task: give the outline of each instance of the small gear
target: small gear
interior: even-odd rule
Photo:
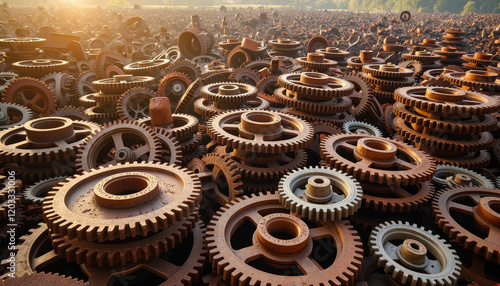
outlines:
[[[432,63],[441,59],[441,56],[433,54],[429,52],[418,51],[414,53],[416,54],[405,53],[401,54],[401,57],[406,60],[414,61],[418,61],[424,63],[424,64],[431,63]]]
[[[362,244],[359,237],[347,221],[327,222],[306,221],[286,213],[286,208],[279,204],[279,195],[264,194],[251,197],[238,198],[221,208],[209,224],[206,238],[210,261],[227,282],[236,283],[240,282],[252,285],[277,285],[318,284],[341,285],[342,283],[353,284],[361,266],[362,254]],[[334,258],[327,261],[311,252],[314,241],[334,244],[337,254]],[[274,228],[279,226],[279,232]],[[266,266],[259,266],[262,262]],[[254,228],[249,228],[249,223]]]
[[[171,106],[172,108],[177,105],[180,99],[192,82],[187,75],[178,72],[174,72],[169,74],[162,78],[158,86],[158,93],[160,96],[164,96],[169,98],[171,102]]]
[[[324,74],[312,72],[305,72],[300,74],[285,74],[278,77],[278,84],[282,87],[301,95],[301,96],[315,100],[328,100],[333,97],[338,97],[349,96],[354,90],[354,85],[350,82],[346,80],[328,76]]]
[[[376,227],[372,232],[369,239],[370,253],[378,266],[383,268],[385,273],[390,274],[392,278],[403,284],[408,283],[408,285],[439,285],[450,286],[455,285],[459,277],[461,263],[457,254],[447,242],[423,227],[420,227],[415,224],[391,221],[382,223]]]
[[[4,130],[15,126],[22,125],[33,118],[33,114],[31,110],[23,106],[14,103],[0,102],[0,130]]]
[[[76,165],[79,172],[88,171],[103,165],[114,165],[118,163],[133,162],[151,162],[158,161],[161,153],[161,144],[153,129],[145,125],[137,122],[127,121],[116,121],[110,124],[104,124],[99,131],[94,131],[92,135],[85,140],[77,154]],[[112,158],[108,158],[109,153],[113,154]],[[138,148],[132,148],[137,145],[141,146]]]
[[[98,123],[109,122],[115,119],[118,119],[118,113],[116,110],[116,104],[108,104],[104,105],[94,106],[84,110],[85,114],[90,117],[90,120]]]
[[[315,35],[317,36],[314,36],[308,41],[307,46],[307,52],[310,53],[314,53],[318,50],[321,49],[325,49],[331,46],[330,45],[329,41],[324,37],[319,35]]]
[[[342,128],[345,134],[353,134],[370,135],[379,137],[383,137],[381,131],[376,127],[370,124],[364,122],[356,121],[348,121],[343,124]]]
[[[148,236],[149,232],[157,232],[165,229],[186,217],[198,207],[201,199],[201,183],[195,174],[177,166],[155,163],[127,163],[97,169],[72,177],[57,187],[47,195],[43,204],[44,218],[48,226],[54,234],[65,236],[69,239],[77,238],[79,240],[104,242],[105,241],[122,240],[128,237]],[[131,192],[127,197],[118,194]],[[68,196],[73,198],[71,203],[67,200]],[[144,213],[145,208],[148,212]]]
[[[174,62],[173,62],[165,68],[165,71],[167,75],[171,74],[175,72],[180,73],[187,76],[191,81],[193,81],[197,80],[200,76],[202,72],[202,70],[200,66],[196,63],[192,61],[188,60],[179,60]]]
[[[400,78],[391,78],[387,79],[383,78],[377,78],[372,75],[373,74],[368,74],[363,72],[359,72],[358,74],[373,85],[375,86],[376,90],[383,91],[391,92],[395,89],[401,87],[409,86],[413,86],[415,84],[415,80],[414,79],[410,77]]]
[[[395,100],[408,106],[436,113],[442,113],[449,116],[454,115],[481,115],[495,112],[500,109],[500,101],[492,97],[480,93],[450,88],[440,87],[404,87],[396,90],[395,95]]]
[[[0,72],[0,94],[2,93],[4,89],[10,82],[19,77],[19,75],[15,73],[11,72]]]
[[[30,109],[35,113],[44,116],[46,116],[56,108],[57,104],[55,95],[52,89],[49,88],[46,84],[39,80],[33,78],[21,77],[10,82],[3,92],[3,102],[7,102],[19,104]]]
[[[128,74],[132,74],[138,76],[150,76],[152,73],[163,69],[169,65],[171,61],[168,59],[154,59],[152,60],[144,60],[137,62],[131,63],[123,67],[123,71]]]
[[[399,78],[405,78],[413,76],[413,70],[407,68],[403,68],[390,64],[369,64],[362,67],[363,72],[371,75],[376,78],[392,78],[390,79]]]
[[[454,240],[465,248],[471,250],[476,254],[484,257],[489,260],[500,263],[500,244],[498,239],[499,227],[498,228],[499,215],[495,208],[500,201],[498,189],[490,189],[479,187],[462,186],[457,188],[446,189],[438,191],[433,201],[432,206],[433,214],[439,227],[449,235],[450,239]],[[468,223],[461,223],[464,221]]]
[[[349,56],[351,52],[347,51],[341,50],[339,48],[333,47],[328,47],[324,49],[318,49],[314,52],[324,54],[327,59],[334,60],[340,63],[341,62],[345,62],[345,58]]]
[[[117,105],[117,109],[121,120],[138,120],[142,118],[150,116],[149,111],[149,107],[150,99],[153,98],[158,97],[158,94],[152,91],[145,88],[133,88],[128,90],[122,95],[118,101]]]
[[[75,121],[77,120],[84,121],[90,121],[90,116],[89,116],[84,112],[84,108],[82,107],[77,108],[72,106],[66,106],[59,108],[52,112],[49,116],[52,117],[63,117],[68,118]]]
[[[491,189],[495,188],[493,182],[482,175],[473,171],[467,169],[454,166],[442,165],[437,165],[436,171],[432,179],[432,183],[438,187],[443,188],[451,188],[459,186],[477,186]]]
[[[80,74],[76,80],[75,88],[76,94],[80,97],[97,92],[92,86],[92,82],[96,80],[95,73],[90,71],[85,71]]]
[[[125,38],[130,38],[134,39],[136,38],[140,38],[148,34],[149,33],[149,29],[147,23],[143,18],[137,16],[135,17],[131,17],[125,20],[120,24],[119,29],[121,36]]]
[[[57,72],[61,72],[68,68],[70,63],[66,61],[53,59],[36,59],[34,60],[28,60],[17,62],[12,63],[12,68],[16,71],[21,75],[34,75],[38,77],[45,75],[49,73]]]
[[[65,180],[67,177],[60,176],[52,178],[36,182],[35,184],[25,189],[23,193],[24,200],[26,200],[31,204],[38,205],[42,204],[48,192],[59,183]]]
[[[256,72],[248,68],[237,68],[232,71],[229,80],[234,82],[243,83],[251,85],[256,86],[257,84],[261,79],[260,75]]]
[[[495,61],[492,60],[493,56],[493,54],[481,53],[477,53],[473,54],[463,54],[462,59],[469,63],[475,64],[481,66],[487,66],[495,62]]]
[[[26,122],[24,125],[11,128],[0,132],[0,159],[2,162],[23,164],[24,163],[44,163],[57,161],[65,163],[75,157],[78,149],[84,143],[84,139],[91,134],[96,131],[99,127],[93,123],[80,121],[74,121],[70,119],[61,117],[44,117]]]
[[[119,75],[116,75],[111,78],[108,78],[95,81],[92,82],[92,85],[95,90],[98,90],[104,94],[120,94],[131,88],[140,87],[147,88],[153,84],[155,80],[153,77],[145,76]]]
[[[360,206],[363,192],[358,182],[350,176],[342,172],[323,167],[312,167],[310,168],[304,168],[291,172],[281,178],[279,185],[278,192],[281,203],[294,214],[307,219],[317,221],[321,220],[326,221],[331,221],[340,220],[355,213]]]
[[[431,179],[435,171],[436,166],[432,158],[421,151],[402,142],[385,138],[366,135],[347,134],[331,135],[324,139],[320,145],[322,159],[330,166],[334,168],[345,172],[362,181],[366,181],[398,186],[412,185],[427,181]]]

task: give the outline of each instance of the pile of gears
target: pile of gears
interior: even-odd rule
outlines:
[[[364,36],[333,27],[305,35],[299,31],[311,21],[300,17],[286,28],[291,18],[278,10],[230,14],[226,7],[218,12],[220,25],[203,23],[205,16],[184,14],[183,27],[171,23],[167,27],[138,16],[128,18],[110,9],[117,27],[86,26],[94,32],[63,33],[50,25],[37,26],[33,20],[25,27],[13,19],[1,24],[0,97],[0,285],[225,285],[488,286],[500,284],[500,57],[489,50],[479,51],[469,43],[468,34],[458,26],[436,31],[418,26],[408,11],[367,27]],[[308,11],[310,18],[335,12]],[[15,9],[5,6],[0,13],[16,13]]]

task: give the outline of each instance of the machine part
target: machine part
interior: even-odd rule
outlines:
[[[379,137],[383,137],[381,131],[376,127],[370,124],[364,122],[356,121],[349,121],[344,123],[342,127],[343,131],[347,134],[351,134],[370,135]]]
[[[315,50],[324,49],[330,47],[330,43],[329,42],[325,37],[319,35],[315,35],[317,36],[314,36],[308,41],[307,46],[307,52],[310,53],[314,53],[317,51]]]
[[[370,107],[376,99],[375,99],[373,95],[373,91],[370,84],[360,76],[351,74],[347,74],[342,78],[350,82],[354,85],[354,92],[350,95],[354,107],[351,111],[353,115],[357,118],[361,118],[366,115],[370,111]]]
[[[490,161],[490,154],[484,150],[480,150],[482,151],[467,153],[463,155],[451,157],[441,157],[433,156],[433,157],[437,164],[451,165],[472,170],[478,170],[489,165]]]
[[[417,286],[430,285],[435,285],[454,286],[459,277],[461,264],[458,256],[455,251],[447,242],[423,227],[420,227],[415,224],[391,221],[382,223],[376,227],[371,233],[369,242],[370,248],[370,252],[379,267],[383,267],[385,273],[390,274],[392,278],[400,283]]]
[[[362,72],[369,74],[375,78],[396,79],[400,79],[414,76],[413,75],[413,70],[407,68],[403,68],[399,66],[390,64],[370,64],[362,66]]]
[[[119,68],[124,66],[130,62],[118,53],[119,52],[108,50],[100,50],[95,59],[94,64],[94,69],[95,75],[97,80],[108,78],[106,71],[106,69],[109,65],[113,65]]]
[[[89,116],[84,112],[84,108],[82,107],[77,108],[72,106],[66,106],[59,108],[52,112],[49,116],[52,117],[63,117],[68,118],[74,121],[78,120],[83,121],[90,121],[90,116]]]
[[[217,107],[216,105],[203,98],[198,98],[194,103],[194,111],[202,116],[207,117],[205,118],[210,118],[221,113],[236,109],[235,108],[223,109]],[[246,109],[257,110],[267,110],[271,104],[266,100],[259,98],[247,101],[236,107],[240,110]]]
[[[101,124],[107,122],[109,122],[113,120],[118,119],[118,113],[116,110],[116,104],[111,103],[111,104],[100,105],[98,106],[94,106],[84,110],[85,114],[89,116],[92,121],[97,122]]]
[[[89,284],[77,279],[73,279],[70,277],[60,276],[59,274],[55,274],[40,272],[42,273],[38,273],[26,274],[22,276],[16,276],[16,278],[3,280],[0,285],[5,286],[12,286],[21,285],[25,286],[46,285],[76,286],[88,286]]]
[[[208,101],[213,102],[216,107],[223,108],[236,108],[248,101],[256,98],[257,91],[256,87],[249,84],[231,82],[225,83],[220,83],[205,85],[201,88],[200,92],[200,96]]]
[[[193,81],[197,80],[200,76],[202,72],[202,70],[200,66],[196,63],[192,61],[188,60],[179,60],[172,63],[165,68],[165,71],[167,75],[171,74],[175,72],[180,73],[187,76],[191,81]]]
[[[300,74],[285,74],[278,77],[278,84],[282,87],[294,92],[303,97],[314,100],[328,100],[334,97],[338,97],[349,96],[354,90],[354,86],[351,82],[339,78],[331,77],[321,73],[311,72],[305,72]]]
[[[384,110],[383,123],[384,130],[387,135],[392,138],[396,132],[395,131],[393,125],[393,121],[396,116],[393,112],[393,105],[391,104],[385,104],[381,106]]]
[[[251,52],[244,49],[239,46],[233,49],[232,49],[227,58],[227,63],[229,67],[235,69],[239,68],[245,64],[245,63],[250,62],[254,60],[254,56]]]
[[[495,186],[493,182],[487,178],[480,174],[473,171],[467,169],[454,166],[442,165],[437,165],[436,171],[431,181],[436,186],[440,188],[453,188],[459,186],[476,186],[493,189]]]
[[[158,97],[158,94],[148,89],[144,88],[132,88],[127,91],[122,95],[118,101],[117,105],[117,109],[121,120],[138,120],[142,118],[150,116],[149,111],[149,107],[150,99],[153,98]]]
[[[491,91],[500,91],[500,80],[498,80],[498,74],[492,72],[480,70],[469,70],[465,72],[454,72],[444,73],[443,76],[444,79],[458,86],[463,86],[468,87],[474,90],[480,91],[482,90],[490,92]]]
[[[361,264],[363,250],[359,237],[347,221],[327,222],[321,222],[305,221],[292,215],[280,204],[278,195],[264,194],[251,197],[238,198],[226,206],[221,208],[209,224],[206,238],[210,261],[227,282],[232,284],[243,283],[254,285],[258,284],[267,285],[322,284],[334,285],[353,284]],[[324,255],[320,258],[312,252],[314,245],[323,241],[330,245],[327,249],[336,253],[333,258],[325,260]]]
[[[207,252],[205,246],[205,233],[206,229],[202,223],[198,221],[190,234],[174,248],[164,253],[160,253],[160,257],[155,257],[148,260],[141,259],[122,266],[106,267],[89,266],[84,264],[81,267],[83,272],[89,276],[89,285],[109,285],[113,283],[117,277],[123,277],[125,278],[136,275],[135,271],[144,270],[152,273],[167,281],[162,284],[171,285],[195,285],[200,280],[207,258]],[[145,279],[142,281],[149,281]]]
[[[280,105],[274,97],[274,91],[279,88],[278,81],[278,77],[276,76],[270,76],[272,77],[268,77],[264,78],[258,82],[256,86],[258,91],[257,96],[261,98],[270,102],[272,107],[273,106]]]
[[[128,74],[132,74],[138,76],[149,76],[155,72],[163,69],[169,65],[171,61],[168,59],[154,59],[152,60],[144,60],[132,63],[129,64],[123,67],[123,71]]]
[[[68,68],[70,63],[66,61],[53,59],[37,59],[33,60],[28,60],[16,62],[12,63],[12,68],[16,71],[21,75],[25,76],[29,75],[38,77],[45,75],[49,73],[57,72],[61,72]]]
[[[64,177],[58,176],[60,177],[56,177],[40,181],[29,187],[24,190],[23,195],[24,199],[28,201],[30,204],[37,205],[41,205],[43,202],[48,192],[54,187],[61,182],[65,181],[68,177]]]
[[[207,134],[217,143],[237,149],[241,151],[274,154],[279,153],[290,152],[307,147],[311,142],[313,138],[313,129],[310,124],[294,116],[279,112],[273,111],[254,111],[238,110],[228,112],[211,118],[208,122]]]
[[[0,132],[0,159],[2,162],[23,164],[48,163],[56,161],[65,163],[70,159],[75,157],[79,147],[83,144],[85,139],[99,128],[96,124],[82,121],[74,121],[70,119],[62,117],[43,117],[26,122],[24,125],[11,128]]]
[[[4,130],[15,126],[22,125],[33,118],[33,114],[31,110],[23,106],[14,103],[0,102],[0,130]]]
[[[174,136],[179,142],[187,140],[191,138],[197,131],[199,126],[197,118],[193,116],[185,114],[172,114],[173,124],[166,127],[160,127],[166,130],[174,135]],[[151,125],[151,120],[148,116],[138,121],[138,122],[146,124],[146,125],[155,127]]]
[[[173,72],[163,77],[159,84],[158,89],[158,93],[160,96],[164,96],[169,98],[171,102],[171,107],[174,108],[178,103],[180,99],[188,88],[192,82],[187,75],[177,72]]]
[[[336,68],[338,67],[338,63],[335,61],[327,59],[325,59],[325,55],[321,54],[312,53],[308,53],[306,57],[299,57],[295,59],[297,64],[301,66],[302,66],[305,71],[318,72],[326,72],[331,69]]]
[[[96,80],[96,77],[94,72],[89,71],[85,71],[80,74],[77,79],[76,82],[75,90],[78,96],[80,97],[97,92],[92,86],[92,82]]]
[[[2,91],[3,92],[4,89],[10,82],[19,77],[19,75],[15,73],[11,72],[0,72],[0,95]]]
[[[352,110],[352,101],[349,96],[331,98],[330,100],[322,101],[316,101],[300,99],[300,94],[292,94],[284,88],[277,88],[274,93],[274,97],[278,103],[303,112],[307,112],[316,115],[326,115],[326,116],[344,112]]]
[[[420,77],[424,71],[424,68],[421,62],[410,60],[406,60],[408,61],[403,61],[398,64],[399,67],[404,68],[412,69],[413,71],[413,78],[416,79]]]
[[[131,88],[140,87],[148,88],[150,86],[155,83],[155,78],[147,76],[118,75],[115,75],[111,78],[107,78],[99,80],[93,81],[92,85],[95,90],[99,90],[101,93],[114,95],[115,94],[120,94]]]
[[[153,129],[143,124],[133,121],[116,121],[109,124],[105,124],[82,143],[77,155],[76,164],[78,172],[88,172],[100,166],[106,166],[115,165],[119,163],[134,162],[155,162],[159,161],[161,150],[161,144]]]
[[[156,134],[161,144],[161,149],[160,162],[169,164],[170,165],[176,165],[180,166],[182,162],[182,150],[181,146],[178,141],[170,131],[166,129],[160,128],[155,128]]]
[[[137,39],[142,37],[149,33],[149,29],[147,24],[145,20],[140,17],[130,17],[122,22],[119,28],[120,33],[124,38],[128,38]]]
[[[32,78],[21,77],[10,82],[3,92],[3,102],[7,102],[19,104],[30,109],[35,113],[42,116],[46,116],[56,108],[57,104],[55,95],[52,89],[49,88],[46,84],[39,80]]]
[[[346,172],[359,180],[389,185],[402,186],[418,184],[430,180],[434,174],[436,166],[431,157],[421,151],[402,142],[390,139],[365,135],[349,134],[330,135],[320,143],[321,157],[331,167]]]
[[[68,104],[74,92],[76,80],[74,77],[69,74],[63,73],[57,72],[59,73],[53,73],[47,74],[40,79],[43,82],[52,89],[54,93],[59,106],[64,106]]]
[[[402,12],[401,12],[400,16],[400,20],[403,22],[408,22],[411,18],[411,13],[408,11],[404,11]]]
[[[293,115],[309,122],[313,122],[317,121],[328,122],[335,124],[337,126],[342,126],[343,123],[349,121],[354,121],[355,119],[353,115],[352,115],[350,111],[345,112],[327,116],[321,115],[316,115],[305,112],[299,111],[295,109],[291,108],[285,108],[280,110],[281,112]]]
[[[193,173],[177,166],[155,163],[137,163],[131,164],[127,163],[96,169],[73,177],[57,187],[46,196],[43,207],[45,221],[53,233],[72,239],[101,242],[140,236],[147,236],[152,232],[156,233],[167,228],[192,213],[201,201],[201,183],[197,176]],[[145,208],[148,212],[144,213]]]
[[[447,116],[456,115],[461,115],[465,116],[474,115],[481,115],[495,112],[500,109],[500,101],[492,97],[479,93],[475,92],[443,87],[403,87],[395,90],[395,100],[408,106],[431,112],[446,114]]]
[[[179,100],[177,105],[174,110],[174,113],[194,114],[194,101],[199,97],[200,93],[200,91],[203,85],[203,84],[200,78],[197,79],[191,83],[182,96]]]
[[[260,75],[256,72],[248,68],[237,68],[232,71],[229,80],[234,82],[243,83],[251,85],[256,86],[257,84],[261,79]]]
[[[197,56],[208,54],[212,47],[211,42],[211,36],[208,31],[202,29],[194,28],[195,27],[184,30],[180,33],[178,39],[178,46],[183,56],[188,59],[191,59]],[[192,78],[193,81],[196,78]]]
[[[7,48],[11,50],[23,51],[30,50],[38,48],[42,46],[46,43],[46,39],[41,38],[25,37],[19,37],[17,38],[6,38],[0,39],[0,46],[3,47]]]
[[[297,170],[290,173],[281,178],[278,190],[280,201],[291,213],[310,220],[314,220],[333,221],[340,220],[353,214],[360,208],[363,193],[361,186],[354,178],[342,172],[323,167],[311,167]]]
[[[454,188],[442,190],[438,191],[433,201],[432,206],[433,214],[439,227],[449,235],[450,239],[454,240],[465,248],[471,250],[476,254],[484,257],[496,263],[500,263],[500,240],[497,239],[500,232],[499,223],[499,214],[497,211],[497,207],[500,202],[500,197],[498,189],[490,189],[479,187],[462,186]]]

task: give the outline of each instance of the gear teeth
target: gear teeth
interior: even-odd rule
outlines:
[[[134,99],[134,96],[143,97],[149,97],[146,106],[149,106],[149,99],[159,97],[158,93],[155,92],[143,87],[134,87],[129,89],[122,94],[118,100],[116,109],[117,109],[119,115],[121,120],[137,120],[140,118],[135,118],[131,116],[127,109],[127,105],[128,101]]]
[[[179,60],[172,63],[165,68],[165,70],[167,74],[171,74],[175,72],[187,75],[190,80],[194,81],[199,78],[202,72],[202,69],[196,62],[186,59],[182,60]]]

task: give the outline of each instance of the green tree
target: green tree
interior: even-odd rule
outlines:
[[[105,3],[105,7],[112,8],[131,8],[133,7],[128,1],[124,0],[108,0],[106,4]]]
[[[464,7],[462,13],[464,14],[469,13],[473,13],[477,12],[477,6],[475,1],[468,1]]]

